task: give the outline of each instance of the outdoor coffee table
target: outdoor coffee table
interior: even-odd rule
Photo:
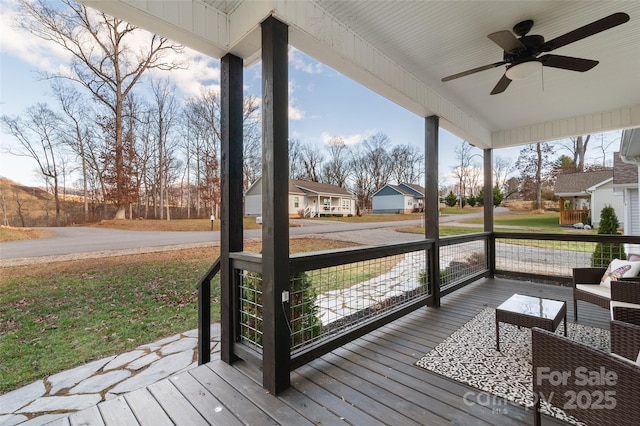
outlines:
[[[496,349],[500,352],[499,323],[502,322],[529,328],[538,327],[551,332],[555,332],[561,321],[564,320],[564,335],[567,336],[566,302],[557,300],[546,299],[538,297],[515,294],[496,308]]]

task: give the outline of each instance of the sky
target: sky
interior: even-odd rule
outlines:
[[[424,151],[424,118],[410,112],[291,47],[289,53],[289,137],[325,147],[331,138],[340,137],[348,144],[354,144],[378,132],[386,133],[392,144],[413,145]],[[13,0],[2,0],[0,9],[0,114],[13,117],[21,114],[30,106],[43,101],[52,106],[56,103],[50,95],[50,83],[39,79],[39,72],[64,67],[68,64],[68,55],[50,43],[46,43],[12,26],[16,19],[11,10]],[[164,73],[175,85],[179,95],[186,97],[198,94],[202,87],[212,86],[218,90],[220,73],[219,62],[187,48],[181,58],[189,69]],[[0,175],[25,185],[42,186],[42,180],[35,171],[35,160],[8,154],[7,150],[16,146],[16,140],[2,131],[0,135]],[[441,128],[439,135],[439,176],[452,183],[454,179],[449,175],[456,165],[455,149],[464,141]],[[245,94],[259,96],[261,87],[260,63],[244,70]],[[499,156],[516,161],[520,148],[494,150],[494,157]],[[475,157],[472,162],[481,167],[482,157]],[[480,149],[473,152],[482,155]]]

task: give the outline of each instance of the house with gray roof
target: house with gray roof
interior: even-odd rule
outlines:
[[[288,206],[289,217],[310,217],[339,215],[346,216],[355,214],[356,198],[345,189],[335,185],[323,183],[289,179]],[[245,193],[245,216],[262,216],[262,178],[258,178]]]
[[[622,217],[623,199],[620,193],[614,191],[613,180],[613,169],[596,171],[558,174],[556,181],[554,192],[559,197],[560,213],[559,225],[571,225],[581,222],[583,213],[591,217],[591,222],[594,227],[598,227],[600,220],[600,213],[605,206],[612,206],[618,216]]]
[[[397,185],[387,184],[381,188],[372,195],[372,212],[381,214],[384,213],[403,213],[422,212],[424,209],[424,198],[425,190],[422,186],[415,184],[401,183]]]

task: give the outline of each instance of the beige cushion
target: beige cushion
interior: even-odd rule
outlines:
[[[623,277],[633,277],[637,276],[640,271],[640,261],[629,261],[617,259],[613,259],[609,265],[603,276],[601,280],[601,285],[609,287],[612,279],[616,280]]]
[[[602,285],[603,284],[598,285],[588,284],[576,284],[576,288],[583,291],[604,297],[609,298],[610,300],[611,292],[610,287]]]

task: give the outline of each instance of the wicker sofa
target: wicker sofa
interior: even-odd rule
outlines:
[[[640,304],[640,277],[626,278],[622,278],[617,281],[611,281],[610,288],[601,284],[601,279],[607,268],[601,267],[590,267],[586,268],[573,268],[573,295],[574,321],[578,321],[578,301],[582,301],[590,303],[609,309],[611,305],[611,299],[622,305],[627,304]]]
[[[568,414],[589,425],[614,426],[637,424],[640,414],[640,367],[633,361],[607,353],[571,340],[562,336],[537,328],[532,328],[532,339],[533,393],[537,396],[534,412],[534,424],[539,426],[541,422],[540,408],[542,399],[549,400],[553,406],[561,408]],[[598,382],[586,384],[583,377],[588,377]],[[562,373],[567,380],[558,379]]]

